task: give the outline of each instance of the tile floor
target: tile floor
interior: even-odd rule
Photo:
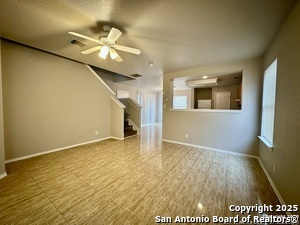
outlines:
[[[157,125],[143,127],[143,135],[126,139],[122,141],[108,140],[15,162],[6,165],[8,176],[0,180],[0,224],[126,224],[155,224],[155,216],[170,216],[174,220],[175,216],[207,217],[218,216],[232,216],[237,215],[229,211],[228,205],[251,205],[260,204],[275,205],[279,203],[268,181],[256,159],[176,144],[161,142],[161,127]]]

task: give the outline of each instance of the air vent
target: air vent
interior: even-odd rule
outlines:
[[[135,77],[137,78],[143,76],[139,74],[134,74],[130,76]]]
[[[81,47],[85,47],[86,45],[86,44],[75,39],[71,39],[69,42],[70,44],[77,45]]]

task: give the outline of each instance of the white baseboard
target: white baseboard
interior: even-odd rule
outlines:
[[[60,148],[50,150],[41,152],[28,155],[11,159],[7,160],[5,160],[5,163],[8,163],[25,159],[31,158],[33,157],[42,155],[50,153],[59,151],[64,150],[71,148],[80,146],[97,142],[109,139],[111,138],[120,140],[118,138],[109,136],[110,137],[107,137],[91,141],[77,144],[73,145],[67,146]]]
[[[244,156],[258,159],[258,156],[250,155],[251,154],[238,153],[226,150],[219,149],[203,146],[192,144],[181,142],[174,141],[165,139],[162,139],[162,141],[167,142],[189,146],[201,148],[213,151],[221,152],[235,155]]]
[[[122,138],[115,137],[111,136],[110,138],[122,141],[122,140],[126,139],[124,137]]]
[[[5,172],[1,174],[0,175],[0,179],[5,178],[3,177],[7,176],[7,173]]]
[[[277,188],[274,183],[271,177],[266,169],[264,165],[260,159],[259,157],[258,160],[266,176],[274,191],[281,205],[285,205],[285,203]],[[287,213],[288,215],[288,212]]]
[[[124,140],[130,138],[140,135],[141,134],[134,134],[136,135],[131,135],[127,137],[124,138]]]

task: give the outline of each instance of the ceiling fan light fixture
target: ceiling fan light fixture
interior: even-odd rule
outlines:
[[[112,47],[109,52],[110,54],[110,56],[112,60],[116,59],[119,55],[118,54]]]
[[[99,57],[104,58],[102,59],[106,59],[107,56],[109,52],[109,47],[106,45],[104,45],[100,50]]]
[[[115,60],[117,62],[122,62],[123,60],[120,56],[117,51],[121,51],[138,55],[141,54],[141,50],[138,49],[116,44],[116,40],[122,35],[122,33],[119,29],[105,25],[103,28],[106,33],[107,33],[107,37],[99,37],[99,40],[90,37],[74,32],[67,32],[70,34],[77,37],[94,42],[98,44],[99,45],[85,50],[80,53],[85,54],[89,54],[97,51],[100,50],[98,54],[102,59],[106,59],[108,54],[110,54],[111,59]]]

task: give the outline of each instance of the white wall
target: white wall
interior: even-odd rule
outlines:
[[[261,74],[262,60],[261,58],[232,63],[204,66],[187,70],[164,74],[164,98],[170,99],[172,96],[170,92],[170,85],[171,79],[180,77],[195,76],[201,74],[206,74],[229,73],[243,70],[243,103],[242,110],[235,111],[231,110],[227,112],[208,112],[174,111],[170,110],[171,106],[171,101],[164,102],[165,106],[163,116],[163,139],[214,148],[231,151],[239,153],[254,155],[258,155],[258,142],[257,135],[259,134],[261,85]],[[188,138],[183,134],[189,134]]]
[[[259,146],[259,156],[276,186],[286,204],[300,204],[300,179],[299,175],[300,169],[300,124],[299,120],[300,114],[300,31],[300,1],[296,6],[277,35],[264,57],[264,70],[268,67],[275,58],[277,58],[277,74],[276,95],[275,112],[274,135],[274,148],[272,152],[261,142]],[[274,163],[276,166],[276,173],[273,172]]]
[[[3,108],[2,85],[2,74],[1,51],[1,45],[2,41],[0,37],[0,177],[1,177],[5,174],[4,153],[4,136],[3,119]]]
[[[111,94],[90,70],[83,64],[50,54],[4,40],[2,42],[2,67],[3,89],[4,124],[5,144],[5,156],[6,160],[38,153],[68,146],[96,140],[111,136]],[[95,135],[95,131],[98,131],[98,135]]]

